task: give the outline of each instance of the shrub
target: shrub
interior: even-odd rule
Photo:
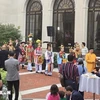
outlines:
[[[16,25],[10,24],[6,25],[0,24],[0,45],[1,45],[8,42],[10,40],[8,39],[17,40],[15,39],[21,40],[22,38],[20,32],[19,28],[20,30],[19,26],[17,29],[15,26]]]
[[[57,68],[58,67],[57,60],[57,54],[55,52],[54,57],[54,68]]]
[[[0,72],[3,83],[3,84],[7,86],[6,76],[7,72],[5,71],[1,68],[0,67]]]
[[[3,98],[3,96],[0,96],[0,100],[5,100],[7,99]]]

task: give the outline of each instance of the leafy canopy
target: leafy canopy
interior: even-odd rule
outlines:
[[[9,39],[12,39],[13,41],[17,39],[20,40],[22,39],[20,31],[20,27],[16,28],[15,25],[11,24],[6,25],[2,24],[0,24],[0,45],[3,45],[4,43],[8,43]]]

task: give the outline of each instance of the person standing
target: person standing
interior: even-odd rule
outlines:
[[[85,44],[85,42],[82,42],[82,49],[81,50],[82,54],[82,58],[85,59],[85,55],[88,53],[88,49]]]
[[[62,66],[64,66],[63,70],[63,74],[65,81],[65,87],[70,86],[75,90],[77,90],[78,82],[79,78],[79,74],[77,66],[74,64],[73,59],[74,58],[73,55],[68,55],[68,62],[67,63]]]
[[[2,47],[2,50],[0,52],[0,68],[4,68],[2,69],[7,70],[5,68],[5,64],[4,63],[6,59],[7,61],[8,57],[8,50],[7,52],[6,48],[4,44]]]
[[[82,58],[82,53],[81,52],[80,45],[76,45],[75,51],[74,49],[76,61],[79,59],[77,58]]]
[[[19,94],[19,71],[18,73],[19,69],[19,64],[18,59],[17,61],[14,57],[14,52],[10,51],[9,54],[9,59],[5,61],[5,67],[7,71],[7,78],[6,76],[8,86],[8,90],[11,91],[11,94],[9,96],[9,100],[13,100],[12,99],[12,89],[14,85],[15,95],[15,100],[18,100]]]
[[[91,72],[95,69],[96,65],[96,59],[97,61],[96,55],[92,52],[94,52],[93,48],[90,48],[89,51],[89,53],[87,53],[85,58],[87,65],[87,71],[90,72]]]
[[[81,75],[86,73],[87,71],[86,66],[84,66],[83,58],[79,58],[78,61],[77,68],[78,66],[79,78],[79,82],[80,80]],[[81,92],[79,91],[82,95],[84,98],[84,92]],[[78,83],[78,87],[79,89],[79,85]]]
[[[20,47],[20,45],[17,39],[15,42],[15,54],[16,54],[15,58],[18,59],[19,54],[21,54],[22,53]]]
[[[26,58],[26,53],[25,46],[25,42],[21,42],[20,47],[21,52],[19,54],[19,59],[21,55],[21,59],[19,60],[20,62],[21,65],[22,63],[22,69],[24,69],[24,66]]]
[[[46,64],[45,73],[47,75],[52,76],[53,66],[53,56],[51,50],[51,44],[47,44],[47,49],[45,53]]]
[[[43,60],[42,51],[41,44],[42,46],[41,40],[37,40],[36,42],[38,45],[38,46],[34,51],[34,60],[36,73],[42,73],[42,68]]]
[[[27,70],[31,72],[32,72],[32,65],[34,57],[34,49],[32,43],[32,41],[29,41],[29,43],[27,47],[26,48],[26,54],[28,62]]]
[[[62,71],[62,64],[63,64],[67,62],[66,56],[64,50],[64,46],[62,45],[60,46],[61,50],[60,51],[57,55],[57,61],[59,73],[63,72]]]

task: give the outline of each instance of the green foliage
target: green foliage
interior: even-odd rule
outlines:
[[[7,99],[3,98],[3,96],[0,96],[0,100],[5,100]]]
[[[0,72],[3,83],[4,84],[7,86],[7,83],[6,78],[7,72],[5,71],[1,68],[0,67]],[[0,100],[1,100],[1,99],[0,98]]]
[[[57,54],[55,52],[54,57],[54,68],[57,68],[58,67],[57,60]]]
[[[20,40],[22,39],[20,32],[19,28],[20,30],[19,26],[18,28],[14,27],[16,26],[11,24],[6,25],[0,24],[0,45],[1,45],[8,42],[10,38],[11,39],[13,40],[13,41],[17,39]]]

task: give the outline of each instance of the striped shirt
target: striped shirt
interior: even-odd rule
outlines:
[[[64,71],[65,79],[72,80],[76,81],[76,78],[79,77],[78,69],[76,65],[72,62],[70,62],[66,63],[66,65],[64,67]]]

